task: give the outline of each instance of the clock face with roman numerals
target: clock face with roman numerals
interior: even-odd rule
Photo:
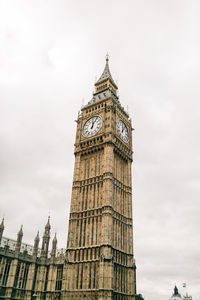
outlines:
[[[129,137],[128,136],[128,130],[126,126],[122,120],[118,120],[117,125],[117,129],[119,134],[121,138],[124,142],[128,142]]]
[[[90,137],[94,135],[98,132],[102,125],[102,120],[99,116],[95,116],[91,118],[84,124],[83,129],[83,135],[87,137]]]

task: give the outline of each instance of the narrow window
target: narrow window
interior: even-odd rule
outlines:
[[[82,211],[84,208],[84,197],[85,191],[85,187],[83,187],[82,194]]]
[[[87,159],[85,159],[84,162],[84,178],[86,178],[86,174],[87,164]]]
[[[79,263],[77,266],[77,276],[76,283],[76,287],[78,290],[79,277]]]
[[[22,283],[24,271],[24,262],[23,264],[22,262],[21,267],[20,273],[19,280],[18,288],[21,288],[22,287]]]
[[[45,285],[44,289],[46,292],[48,281],[49,267],[49,265],[46,269],[46,272]]]
[[[85,209],[87,209],[88,199],[88,185],[86,189],[86,194],[85,205]]]
[[[63,265],[58,265],[57,268],[57,272],[56,283],[55,290],[58,291],[59,289],[59,292],[62,288],[62,284],[63,272]]]
[[[21,262],[18,261],[16,269],[15,278],[14,283],[14,287],[17,288],[18,281],[20,269]]]
[[[82,219],[80,222],[80,234],[79,245],[81,248],[82,238]]]
[[[86,218],[84,221],[84,228],[83,241],[83,246],[85,246],[85,242],[86,230]]]
[[[78,250],[78,261],[80,261],[80,250]]]
[[[96,155],[95,166],[95,177],[97,174],[97,161],[98,157]]]
[[[89,263],[89,283],[88,288],[91,289],[91,263]]]
[[[99,207],[99,184],[98,182],[98,186],[97,197],[97,207]]]
[[[93,288],[97,287],[96,286],[96,281],[95,283],[96,275],[96,263],[94,263],[94,271],[93,275],[94,273],[93,280]]]
[[[88,260],[88,248],[86,251],[86,260]]]
[[[24,274],[23,279],[22,285],[22,289],[25,289],[26,287],[27,280],[29,267],[29,264],[25,264]]]
[[[37,265],[35,265],[35,269],[33,281],[32,290],[34,291],[35,290],[35,286],[37,273]]]
[[[98,216],[96,219],[96,244],[98,244]]]
[[[95,208],[95,196],[96,188],[96,184],[94,184],[94,188],[93,197],[93,208]]]
[[[91,239],[91,243],[93,246],[93,242],[94,228],[94,218],[92,218],[92,231],[91,235],[92,235]]]
[[[88,179],[90,176],[90,171],[89,173],[90,169],[90,159],[88,159],[88,164],[87,168],[88,174]]]
[[[98,170],[99,168],[98,172],[100,176],[100,154],[99,156],[99,163]]]
[[[76,238],[76,246],[78,246],[79,233],[78,232],[79,224],[79,220],[77,220],[77,225]]]
[[[7,284],[8,277],[10,268],[11,260],[9,259],[7,259],[5,269],[3,278],[2,283],[2,285],[6,286]]]
[[[81,265],[81,278],[80,285],[80,289],[82,289],[83,283],[83,262]]]

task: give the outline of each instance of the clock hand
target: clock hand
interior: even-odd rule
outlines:
[[[96,117],[92,122],[91,130],[92,129],[93,129],[94,124],[96,121]]]
[[[125,127],[122,123],[122,134],[123,132]]]
[[[92,124],[91,129],[93,129],[94,123],[94,121],[92,121]]]

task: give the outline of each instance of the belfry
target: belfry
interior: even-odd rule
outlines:
[[[132,162],[132,131],[131,120],[119,101],[118,88],[111,75],[109,68],[109,61],[107,56],[104,71],[96,83],[92,99],[82,109],[78,117],[74,152],[75,158],[68,236],[66,253],[67,261],[63,299],[121,299],[135,299],[135,264],[133,252],[132,194],[131,166]]]

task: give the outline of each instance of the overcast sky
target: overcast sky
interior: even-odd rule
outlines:
[[[113,77],[118,84],[121,104],[129,111],[134,127],[133,201],[134,205],[134,243],[137,268],[137,291],[143,294],[145,300],[165,300],[170,298],[175,282],[183,294],[182,282],[186,282],[194,300],[198,300],[200,292],[200,156],[200,27],[200,0],[195,0],[100,0],[69,1],[63,0],[0,0],[0,217],[5,216],[5,236],[14,239],[22,223],[24,230],[23,242],[32,243],[39,228],[41,237],[50,211],[52,228],[52,236],[57,232],[59,249],[66,246],[68,221],[74,160],[73,154],[76,126],[75,120],[82,104],[91,100],[95,78],[100,76],[104,68],[106,52],[110,53],[110,68]]]

